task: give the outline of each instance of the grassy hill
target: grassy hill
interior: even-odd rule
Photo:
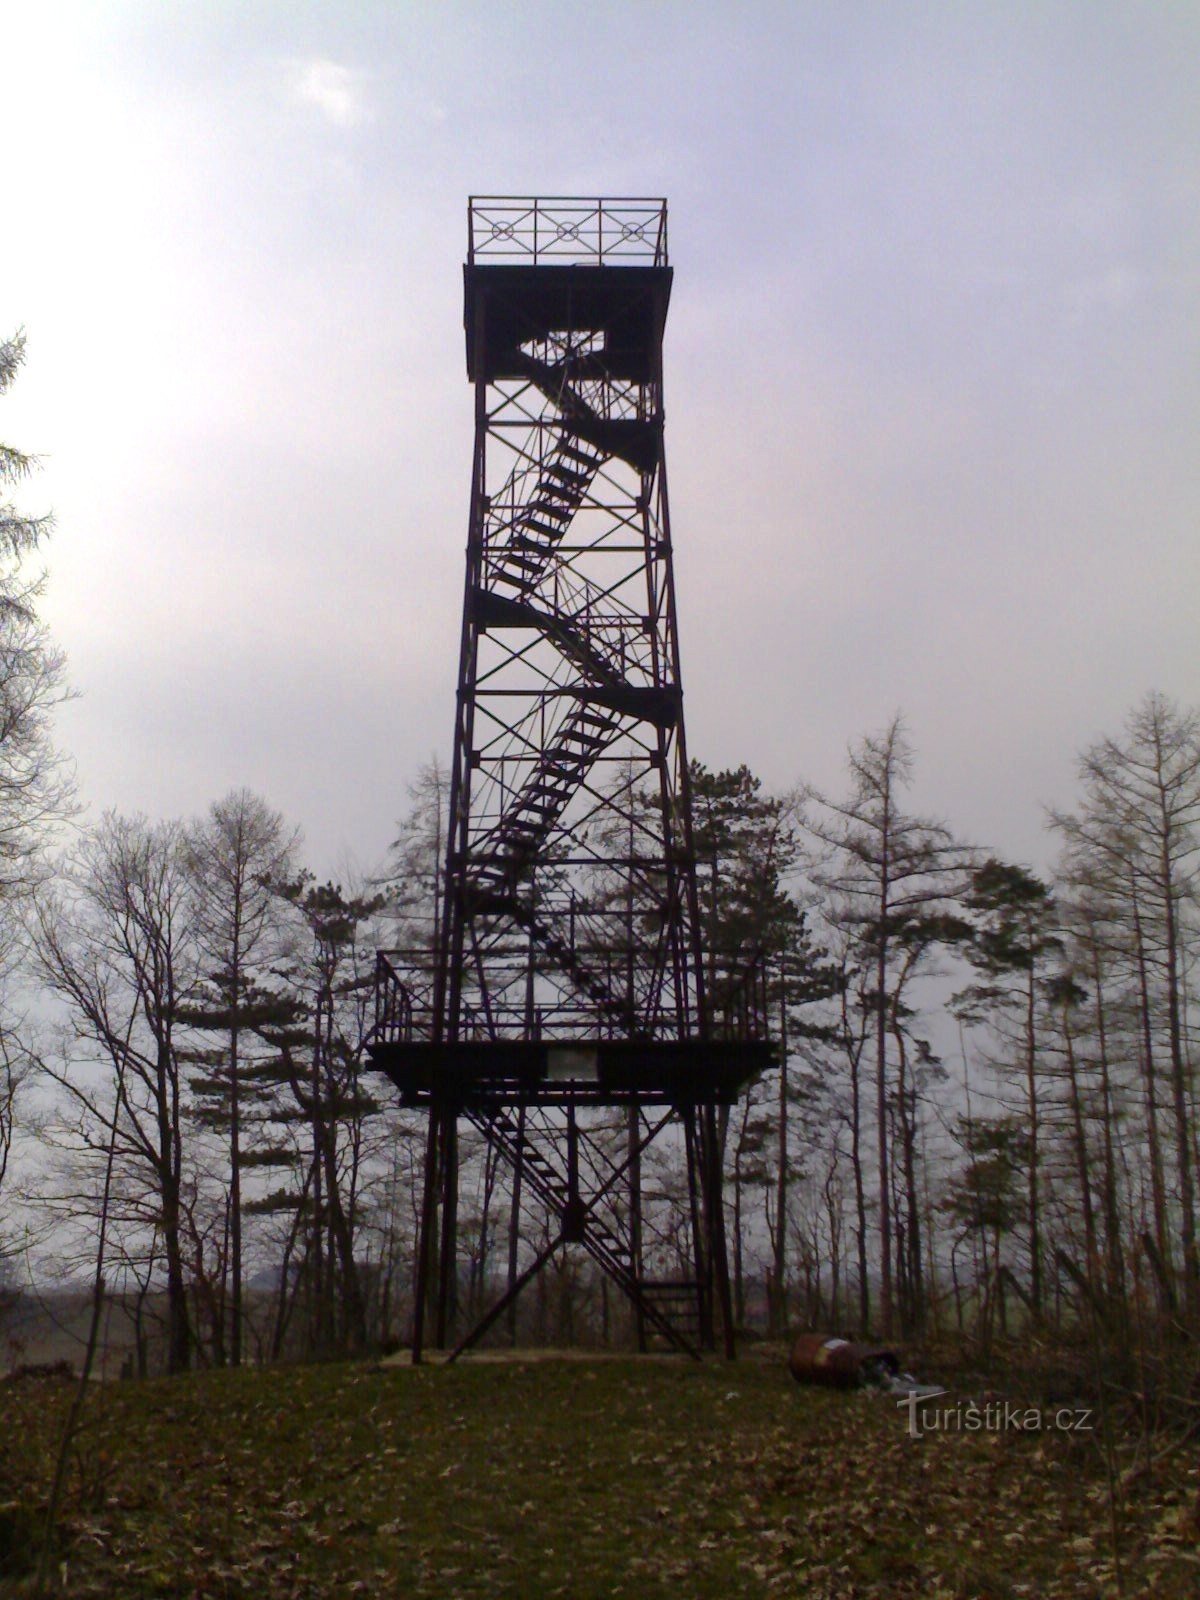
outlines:
[[[666,1359],[469,1359],[451,1368],[366,1364],[214,1373],[135,1384],[95,1384],[71,1470],[57,1593],[130,1597],[497,1596],[686,1600],[706,1596],[921,1597],[1094,1596],[1115,1592],[1104,1460],[1098,1433],[980,1432],[907,1436],[905,1416],[888,1397],[803,1390],[791,1382],[779,1351],[730,1365]],[[1128,1485],[1119,1530],[1128,1595],[1195,1596],[1200,1578],[1196,1516],[1199,1479],[1194,1451],[1179,1450]],[[32,1378],[0,1384],[0,1592],[27,1594],[29,1536],[50,1481],[55,1437],[70,1398],[70,1384]]]

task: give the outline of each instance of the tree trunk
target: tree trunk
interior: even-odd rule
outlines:
[[[1098,1255],[1096,1223],[1078,1067],[1068,1009],[1063,1007],[1063,1022],[1069,1091],[1069,1110],[1071,1118],[1072,1142],[1083,1213],[1088,1279],[1094,1283]]]
[[[891,1184],[891,1167],[889,1154],[888,1119],[886,984],[887,974],[886,938],[881,931],[876,966],[876,1086],[877,1150],[879,1174],[880,1282],[880,1319],[882,1336],[886,1339],[892,1336],[893,1312]],[[880,908],[881,930],[887,915],[886,874]]]
[[[1135,875],[1130,871],[1130,888],[1138,982],[1142,1050],[1144,1058],[1146,1124],[1155,1241],[1160,1259],[1169,1266],[1172,1255],[1168,1222],[1161,1136],[1158,1119],[1158,1096],[1149,977],[1143,925]]]
[[[1037,1075],[1036,1002],[1035,971],[1031,960],[1025,997],[1025,1080],[1028,1129],[1027,1212],[1030,1261],[1030,1299],[1035,1322],[1041,1319],[1043,1301],[1042,1248],[1040,1205],[1040,1104]],[[1032,946],[1032,926],[1027,922],[1027,939]]]
[[[906,1283],[905,1334],[920,1331],[924,1318],[924,1300],[922,1235],[915,1152],[916,1089],[909,1081],[906,1042],[898,1019],[893,1018],[893,1033],[896,1040],[898,1065],[897,1103],[900,1126],[904,1180],[905,1226],[903,1264]]]
[[[771,1298],[771,1333],[780,1338],[787,1330],[787,1258],[788,1154],[788,1032],[786,966],[781,961],[780,978],[780,1074],[778,1108],[778,1163],[776,1193],[776,1228],[774,1246],[773,1292]]]
[[[510,1299],[507,1315],[509,1343],[515,1347],[517,1340],[517,1310],[515,1290],[518,1275],[520,1235],[519,1231],[522,1183],[521,1155],[524,1149],[526,1108],[523,1103],[517,1110],[517,1143],[518,1161],[513,1170],[508,1236],[507,1289]]]
[[[733,1289],[734,1319],[736,1327],[741,1328],[745,1326],[745,1312],[743,1270],[742,1194],[740,1146],[739,1139],[739,1149],[735,1151],[733,1173],[734,1200],[733,1205],[733,1264],[734,1268]]]
[[[1195,1196],[1188,1097],[1189,1066],[1184,1047],[1180,997],[1180,953],[1175,883],[1169,843],[1168,822],[1164,811],[1161,857],[1162,886],[1165,922],[1169,1043],[1170,1047],[1172,1104],[1175,1127],[1176,1162],[1179,1191],[1181,1251],[1184,1269],[1185,1303],[1189,1321],[1200,1320],[1200,1256],[1197,1252]]]
[[[1089,930],[1098,1054],[1102,1099],[1101,1123],[1104,1153],[1104,1177],[1102,1198],[1104,1219],[1107,1286],[1110,1299],[1125,1312],[1125,1271],[1119,1208],[1117,1169],[1114,1138],[1115,1107],[1113,1101],[1108,1044],[1107,1020],[1098,937],[1094,928]]]
[[[856,1205],[856,1239],[860,1338],[867,1338],[870,1331],[870,1293],[867,1246],[867,1214],[861,1138],[861,1101],[860,1056],[855,1054],[851,1063],[851,1149],[850,1153]]]

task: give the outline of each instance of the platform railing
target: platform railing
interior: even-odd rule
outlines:
[[[375,1045],[404,1044],[433,1038],[433,951],[410,949],[378,950],[375,971],[374,1024],[369,1040]],[[585,997],[547,996],[530,1012],[524,999],[520,1004],[495,998],[486,1012],[464,997],[459,1036],[468,1039],[500,1038],[622,1038],[625,1032],[608,1016],[599,1015]],[[772,986],[779,978],[778,970],[760,958],[708,958],[706,966],[709,1037],[721,1039],[764,1040],[771,1036]],[[623,955],[591,945],[586,950],[587,960],[616,987]]]
[[[411,1042],[414,1036],[414,1004],[412,992],[402,979],[391,959],[392,953],[380,950],[376,954],[374,1027],[370,1036],[373,1041],[390,1044]]]
[[[514,264],[667,265],[667,201],[649,198],[614,198],[473,196],[469,202],[469,263],[484,260]]]

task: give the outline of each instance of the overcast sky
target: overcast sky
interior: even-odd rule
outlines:
[[[419,764],[450,746],[472,438],[461,326],[466,197],[473,193],[667,195],[675,282],[666,347],[667,438],[690,750],[712,766],[747,762],[774,786],[805,779],[837,791],[847,742],[904,709],[920,761],[914,803],[1007,855],[1043,861],[1042,805],[1071,801],[1076,750],[1109,731],[1150,687],[1200,703],[1200,266],[1200,7],[1188,0],[1147,3],[653,3],[487,0],[482,3],[0,2],[5,61],[0,130],[5,159],[0,330],[27,329],[27,367],[0,408],[0,437],[44,458],[26,508],[55,510],[48,614],[81,695],[59,721],[89,805],[184,816],[247,784],[303,827],[317,871],[380,860]]]

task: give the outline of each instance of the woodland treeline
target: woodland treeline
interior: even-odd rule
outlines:
[[[843,791],[771,793],[749,769],[691,768],[701,912],[714,973],[766,963],[780,1061],[722,1121],[736,1323],[780,1336],[798,1325],[903,1338],[950,1333],[982,1344],[1026,1328],[1072,1329],[1143,1349],[1200,1331],[1200,1256],[1196,1240],[1197,1088],[1192,1032],[1197,999],[1200,716],[1151,693],[1115,732],[1080,753],[1076,791],[1048,820],[1053,870],[1039,874],[908,808],[916,756],[901,718],[852,744]],[[71,789],[50,733],[53,708],[66,692],[61,661],[37,616],[38,581],[21,576],[49,525],[0,504],[0,966],[0,1283],[10,1303],[55,1268],[75,1280],[95,1268],[133,1317],[140,1371],[326,1355],[403,1342],[408,1334],[425,1128],[366,1067],[362,1048],[373,1024],[375,950],[435,938],[447,784],[436,762],[417,778],[385,867],[354,884],[319,883],[305,868],[298,831],[258,795],[235,790],[190,821],[107,815],[63,849],[53,825],[72,811]],[[457,1243],[463,1310],[479,1309],[546,1234],[534,1202],[513,1213],[509,1174],[464,1133]],[[569,1255],[536,1285],[512,1337],[621,1342],[630,1324],[586,1264]],[[666,1145],[644,1174],[660,1220],[649,1251],[687,1251],[682,1153]],[[0,391],[21,361],[20,339],[0,345]],[[28,459],[3,451],[0,490],[24,477]]]
[[[748,768],[692,771],[705,940],[727,970],[766,957],[782,1060],[725,1119],[727,1221],[737,1323],[778,1334],[802,1324],[901,1337],[952,1332],[976,1339],[1101,1317],[1107,1330],[1194,1328],[1200,1309],[1196,1232],[1196,1088],[1191,1036],[1197,953],[1195,854],[1200,813],[1200,719],[1150,695],[1117,734],[1082,753],[1075,805],[1050,817],[1058,864],[1048,877],[968,845],[905,806],[915,759],[900,719],[852,746],[844,795],[770,794]],[[372,1025],[374,950],[431,934],[436,911],[445,783],[436,765],[420,777],[385,871],[361,886],[320,885],[303,871],[297,833],[257,795],[236,791],[191,823],[108,816],[10,906],[12,959],[39,1005],[7,1016],[4,1063],[5,1240],[9,1286],[18,1282],[24,1252],[81,1273],[94,1256],[102,1212],[107,1285],[134,1309],[142,1370],[328,1354],[403,1341],[407,1333],[425,1129],[365,1067],[362,1045]],[[531,1254],[545,1229],[529,1199],[513,1230],[507,1172],[464,1139],[458,1250],[464,1311],[502,1288],[509,1246]],[[627,1325],[585,1263],[568,1259],[522,1310],[521,1338],[623,1340]],[[683,1158],[668,1148],[644,1178],[669,1219],[649,1248],[685,1250]]]

